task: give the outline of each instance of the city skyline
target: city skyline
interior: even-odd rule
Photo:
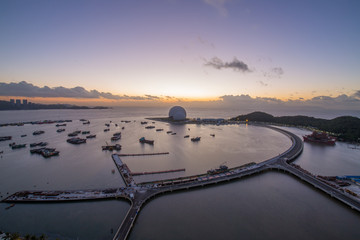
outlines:
[[[337,2],[333,1],[303,1],[299,2],[275,1],[243,1],[209,0],[187,1],[104,1],[50,1],[1,1],[0,6],[0,29],[3,36],[0,40],[0,95],[3,100],[19,97],[27,97],[33,102],[54,102],[77,103],[92,105],[170,105],[176,103],[185,103],[196,106],[216,107],[253,106],[292,107],[296,106],[360,111],[360,87],[358,79],[360,75],[360,50],[357,45],[360,40],[359,14],[360,4],[356,1]]]

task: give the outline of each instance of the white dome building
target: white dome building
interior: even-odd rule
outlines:
[[[184,108],[180,106],[175,106],[171,108],[169,112],[169,118],[170,118],[177,121],[181,120],[185,120],[186,118],[186,112]]]

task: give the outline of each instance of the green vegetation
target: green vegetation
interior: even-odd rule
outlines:
[[[295,126],[298,126],[319,129],[317,130],[328,132],[335,136],[340,140],[354,142],[358,142],[360,139],[360,119],[355,117],[347,116],[338,117],[330,120],[323,119],[305,116],[289,116],[275,117],[269,114],[262,112],[255,112],[245,115],[240,115],[231,119],[232,120],[239,121],[262,122]]]

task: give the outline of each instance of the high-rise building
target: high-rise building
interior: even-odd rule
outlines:
[[[21,100],[20,99],[16,99],[16,105],[21,105]]]
[[[23,99],[23,105],[27,105],[28,102],[27,99]]]
[[[13,104],[15,104],[15,100],[14,99],[10,99],[10,103]]]

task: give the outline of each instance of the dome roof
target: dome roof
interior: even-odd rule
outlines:
[[[186,118],[186,112],[184,108],[180,106],[175,106],[171,108],[169,112],[169,118],[172,118],[174,120],[185,120]]]

